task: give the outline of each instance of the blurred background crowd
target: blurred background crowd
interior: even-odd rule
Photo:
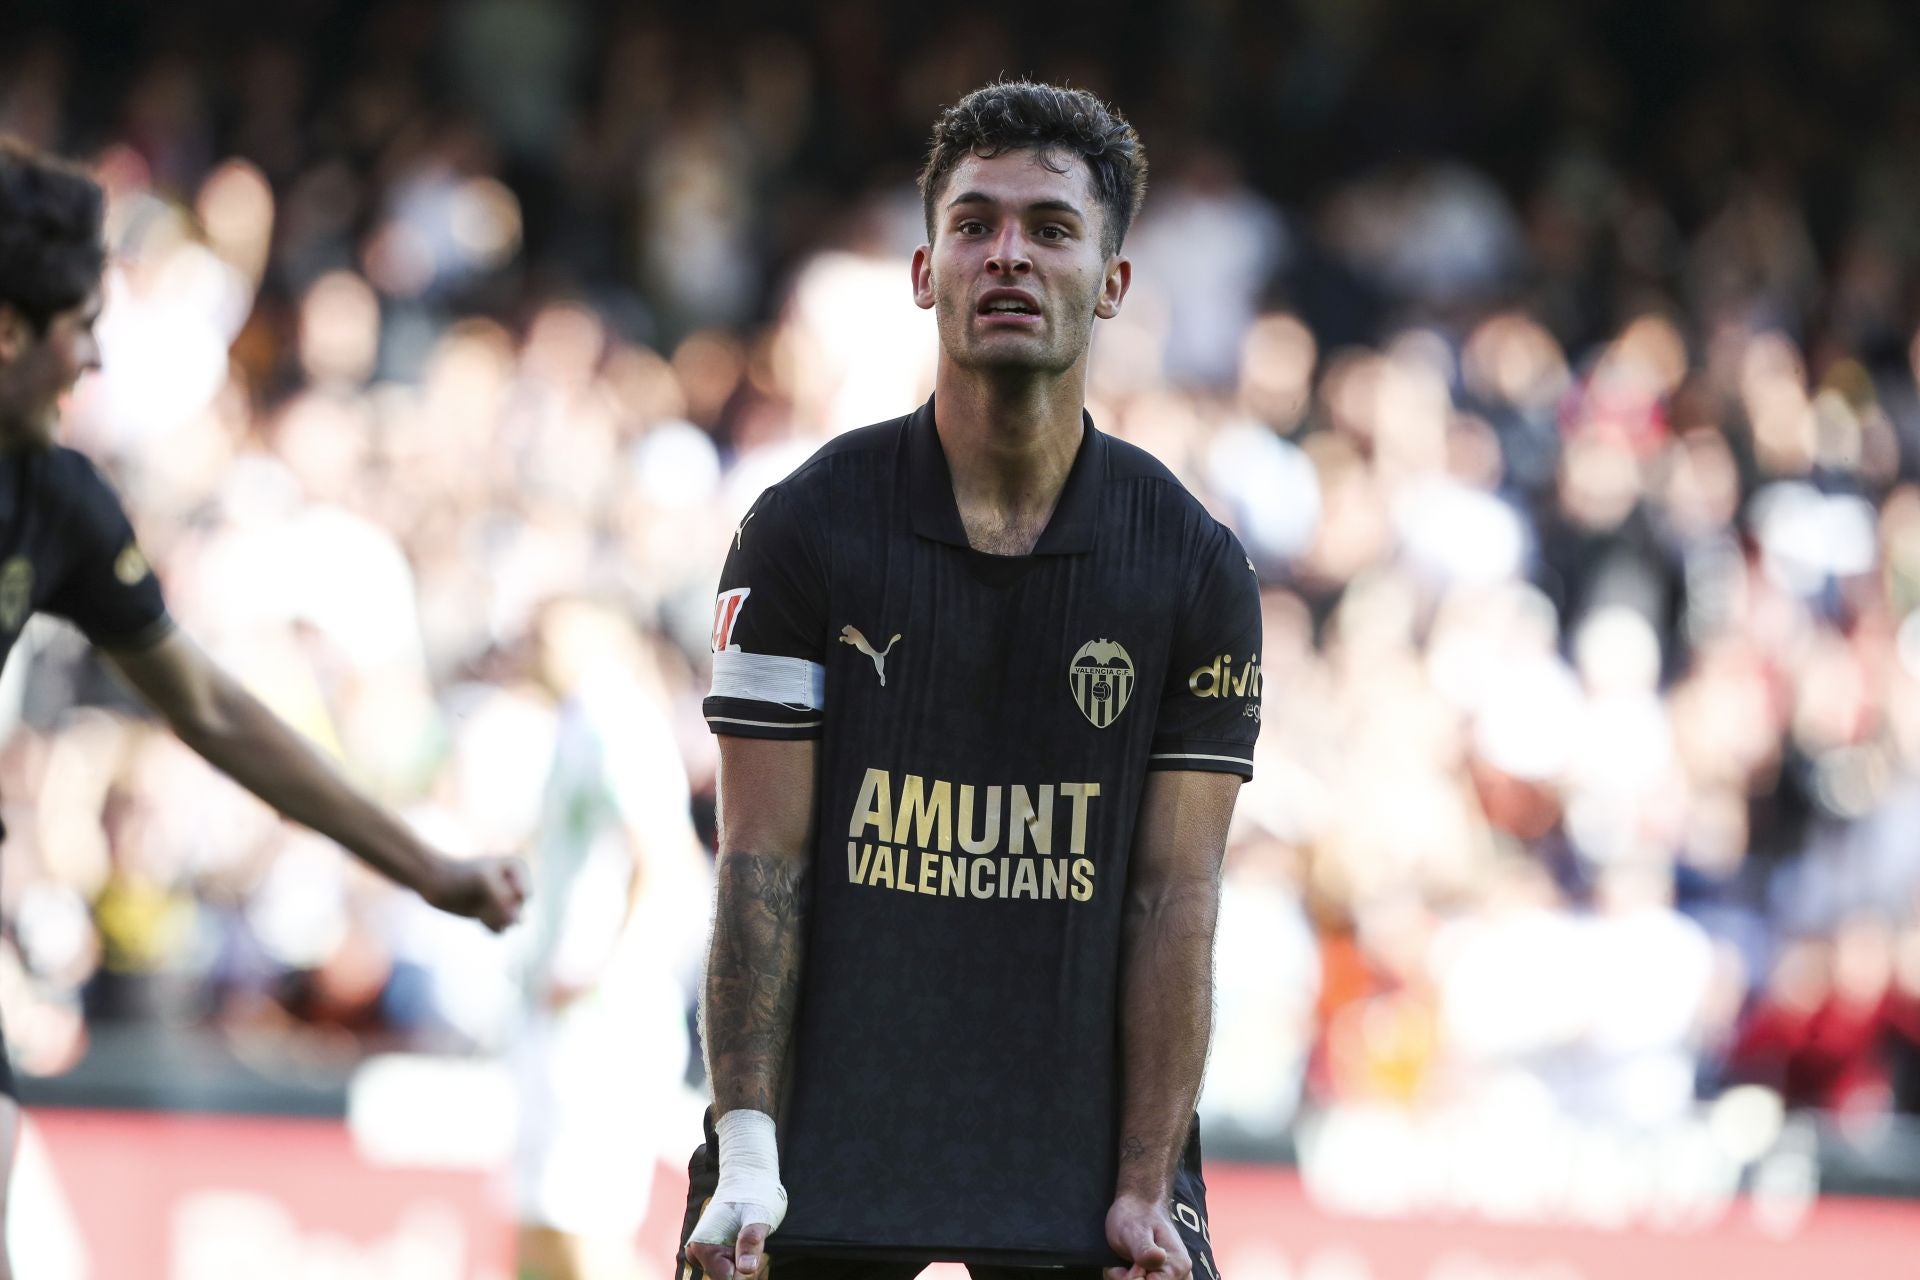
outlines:
[[[1920,1112],[1920,84],[1920,12],[1886,4],[1188,3],[918,9],[865,0],[704,8],[579,0],[369,0],[167,6],[15,0],[0,16],[0,128],[93,164],[110,192],[114,263],[101,335],[106,364],[71,403],[64,434],[115,477],[179,620],[264,697],[447,848],[533,851],[614,841],[639,875],[585,873],[515,941],[440,918],[268,814],[146,720],[58,624],[39,623],[0,687],[0,798],[9,835],[0,885],[0,1010],[17,1066],[32,1076],[69,1072],[108,1027],[157,1026],[214,1038],[263,1062],[348,1061],[378,1049],[498,1050],[526,1006],[559,1003],[625,964],[678,1071],[705,926],[715,753],[700,717],[712,596],[728,533],[756,495],[836,432],[911,410],[931,387],[934,328],[910,303],[906,257],[923,236],[912,178],[936,109],[1002,72],[1066,80],[1112,98],[1142,132],[1153,168],[1126,308],[1097,332],[1089,399],[1099,425],[1158,454],[1242,537],[1264,583],[1266,731],[1236,821],[1220,934],[1218,1031],[1204,1107],[1216,1127],[1255,1144],[1287,1133],[1301,1106],[1483,1107],[1651,1129],[1737,1084],[1763,1085],[1791,1108]],[[581,717],[620,723],[618,750],[571,751]]]

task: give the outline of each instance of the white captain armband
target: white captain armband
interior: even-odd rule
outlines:
[[[776,1230],[784,1218],[789,1197],[780,1183],[775,1125],[772,1116],[756,1110],[737,1109],[720,1116],[714,1127],[718,1140],[718,1180],[714,1191],[689,1238],[692,1243],[732,1245],[746,1226],[761,1222]]]
[[[709,696],[777,704],[794,709],[820,710],[824,705],[825,669],[823,665],[803,658],[748,653],[737,649],[723,649],[712,654],[712,681]]]

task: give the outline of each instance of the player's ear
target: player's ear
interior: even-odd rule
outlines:
[[[1125,257],[1117,255],[1109,260],[1101,290],[1096,302],[1095,315],[1102,319],[1110,319],[1117,315],[1131,282],[1131,261]]]
[[[922,245],[916,248],[912,258],[911,269],[915,304],[922,309],[932,309],[934,305],[930,245]]]
[[[10,363],[18,358],[33,343],[35,335],[34,328],[23,313],[13,303],[0,301],[0,364]]]

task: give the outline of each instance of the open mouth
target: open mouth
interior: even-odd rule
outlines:
[[[1018,323],[1037,321],[1042,316],[1038,302],[1026,294],[1013,290],[991,290],[981,297],[976,309],[976,315],[991,320]]]

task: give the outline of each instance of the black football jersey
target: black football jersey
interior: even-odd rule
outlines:
[[[0,451],[0,667],[5,662],[28,619],[40,610],[71,620],[94,644],[111,648],[138,648],[156,641],[172,627],[161,592],[117,497],[90,461],[70,448]]]
[[[790,1207],[774,1250],[1035,1264],[1109,1262],[1103,1223],[1114,1189],[1119,1101],[1118,994],[1122,912],[1136,816],[1150,769],[1215,770],[1249,777],[1260,718],[1260,614],[1256,575],[1237,541],[1149,454],[1098,432],[1090,419],[1055,511],[1032,555],[1001,558],[968,547],[930,402],[911,416],[845,434],[760,497],[734,534],[715,610],[709,725],[717,734],[818,739],[814,886],[781,1140]]]

